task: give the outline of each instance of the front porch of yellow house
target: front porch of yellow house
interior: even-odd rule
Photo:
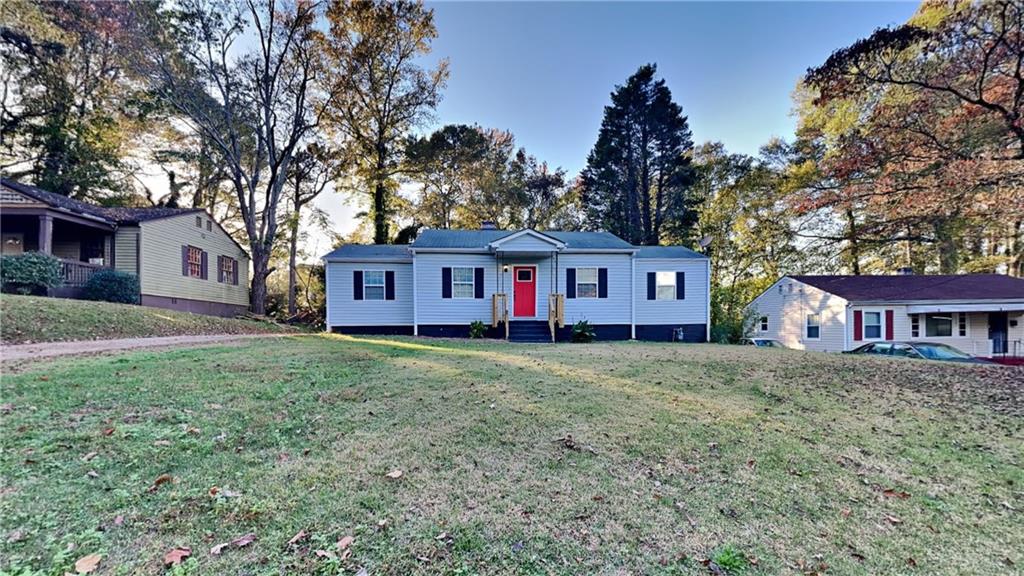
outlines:
[[[53,255],[62,262],[63,285],[50,291],[51,296],[74,297],[97,270],[113,267],[114,257],[114,226],[108,222],[82,215],[71,214],[45,208],[15,208],[5,207],[0,217],[0,253],[7,255],[36,251]]]

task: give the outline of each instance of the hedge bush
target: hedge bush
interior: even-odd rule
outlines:
[[[136,304],[140,303],[140,286],[138,276],[133,274],[110,269],[96,271],[83,287],[82,298],[89,300],[105,301],[117,303]]]
[[[47,289],[59,287],[63,280],[61,260],[51,255],[39,252],[28,252],[17,255],[8,255],[0,258],[0,283],[4,292],[11,292],[26,295],[32,294],[44,295]]]

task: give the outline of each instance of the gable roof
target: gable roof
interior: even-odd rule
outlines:
[[[706,256],[683,246],[642,246],[637,253],[637,258],[646,258],[677,259],[683,258],[706,259]]]
[[[3,178],[0,182],[5,187],[57,209],[101,219],[111,223],[124,224],[137,224],[145,221],[197,212],[205,212],[200,208],[139,207],[106,207],[84,202],[30,185]]]
[[[491,243],[506,237],[524,232],[520,230],[513,231],[501,230],[466,230],[424,229],[410,246],[414,249],[425,248],[454,249],[486,249]],[[550,237],[565,244],[567,249],[593,250],[598,249],[627,250],[633,248],[629,243],[608,232],[543,231],[538,234]]]
[[[515,241],[517,238],[527,237],[539,240],[554,247],[561,248],[565,247],[565,243],[549,235],[530,229],[523,229],[502,237],[489,243],[489,247],[495,248],[507,242]]]
[[[323,257],[324,260],[345,260],[349,259],[368,260],[381,260],[412,261],[412,256],[408,249],[409,245],[371,245],[345,244],[332,251]]]
[[[963,275],[880,275],[876,276],[828,275],[794,275],[788,277],[852,301],[915,301],[1024,299],[1024,279],[998,274],[967,274]]]

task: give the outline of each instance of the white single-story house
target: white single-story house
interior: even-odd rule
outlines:
[[[1024,356],[1024,279],[996,274],[937,275],[895,275],[828,276],[794,275],[782,277],[747,306],[754,319],[753,336],[776,339],[790,348],[836,352],[850,350],[871,341],[928,341],[948,344],[976,356]]]
[[[538,231],[530,229],[503,231],[486,225],[480,230],[424,229],[411,245],[344,245],[324,256],[326,272],[326,322],[328,331],[355,334],[397,334],[466,337],[474,320],[485,323],[488,337],[504,337],[514,341],[569,340],[574,322],[586,320],[594,327],[597,340],[625,339],[707,341],[709,334],[709,291],[710,263],[707,257],[681,246],[637,247],[607,232]]]

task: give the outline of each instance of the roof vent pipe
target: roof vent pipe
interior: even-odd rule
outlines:
[[[497,230],[496,224],[492,221],[486,220],[481,222],[480,230]]]
[[[912,267],[902,267],[898,269],[897,270],[897,275],[914,275],[914,271]]]

